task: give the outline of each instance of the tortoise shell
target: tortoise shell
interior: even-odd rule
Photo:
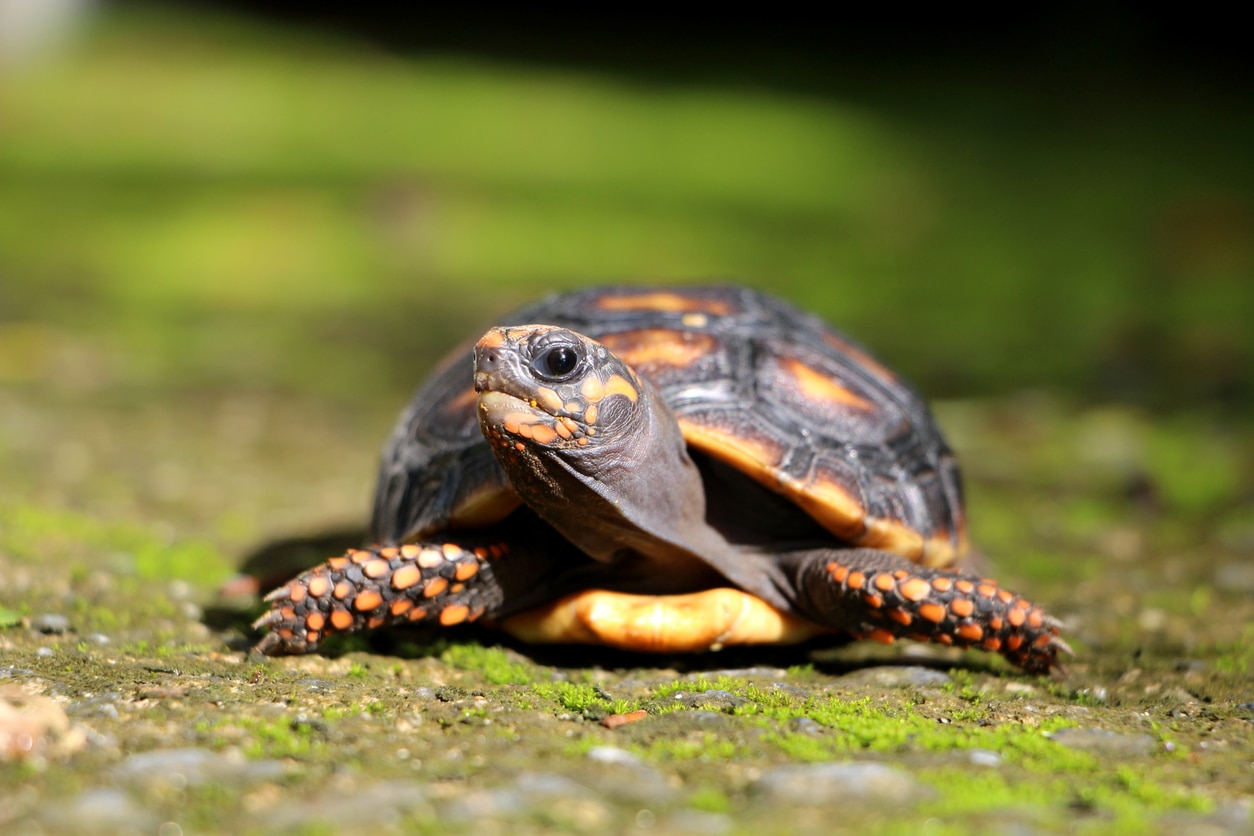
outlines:
[[[676,417],[689,447],[732,467],[797,505],[842,544],[889,551],[928,566],[950,566],[966,545],[961,482],[957,464],[925,404],[913,389],[858,345],[817,318],[776,299],[743,287],[607,288],[556,295],[503,318],[507,322],[543,322],[577,331],[602,343],[653,384]],[[372,540],[386,545],[414,542],[440,531],[484,527],[505,517],[521,503],[479,429],[470,347],[452,354],[412,399],[384,449],[372,518]]]

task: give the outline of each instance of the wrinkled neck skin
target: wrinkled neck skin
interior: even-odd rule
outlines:
[[[640,587],[660,592],[687,590],[718,581],[712,566],[721,564],[731,546],[705,522],[705,494],[700,473],[689,456],[679,426],[654,389],[645,381],[641,397],[634,403],[620,396],[602,400],[597,440],[588,447],[568,449],[531,449],[521,457],[503,458],[501,462],[522,499],[553,527],[592,558],[603,563],[623,564],[625,584],[632,585],[628,564],[638,564]]]

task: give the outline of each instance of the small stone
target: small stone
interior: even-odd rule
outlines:
[[[43,634],[58,635],[66,633],[69,629],[69,622],[67,617],[60,614],[49,613],[36,616],[31,619],[31,628]]]
[[[1052,733],[1050,737],[1053,741],[1070,749],[1120,757],[1149,755],[1157,749],[1157,744],[1154,738],[1147,734],[1122,734],[1102,729],[1065,728]]]
[[[735,823],[729,815],[693,810],[681,810],[670,816],[665,823],[664,831],[691,834],[702,834],[710,836],[719,836],[733,830]]]
[[[523,773],[517,777],[515,788],[527,798],[586,798],[595,796],[588,788],[574,780],[556,773],[536,772],[534,773]]]
[[[701,692],[684,692],[678,693],[674,696],[675,700],[686,706],[695,707],[713,708],[727,710],[749,703],[746,698],[735,695],[728,691],[720,689],[712,689]]]
[[[1003,765],[1003,760],[997,752],[983,749],[972,749],[967,752],[970,763],[977,766],[992,767],[997,767]]]
[[[381,828],[390,832],[398,827],[406,816],[430,817],[434,814],[423,786],[411,781],[393,780],[352,787],[352,792],[332,792],[327,797],[293,798],[269,808],[259,815],[257,831],[262,832],[281,832],[309,830],[339,832],[370,832]]]
[[[252,784],[282,778],[287,772],[286,766],[278,760],[246,760],[239,751],[230,750],[221,753],[200,748],[175,748],[154,750],[129,756],[117,766],[114,773],[117,778],[130,783],[167,785],[178,789],[210,783]]]
[[[41,647],[36,650],[36,655],[42,658],[48,658],[55,655],[55,649],[48,647]]]
[[[826,728],[810,717],[797,717],[790,720],[790,726],[793,732],[809,735],[816,735],[822,733]]]
[[[55,832],[78,833],[154,833],[159,820],[153,813],[141,807],[124,791],[113,788],[95,788],[87,790],[68,800],[59,800],[37,813],[37,818]]]
[[[874,762],[846,762],[780,766],[766,771],[753,786],[753,791],[772,803],[785,803],[818,805],[847,803],[849,798],[856,798],[863,802],[875,802],[898,805],[926,797],[932,792],[917,782],[907,772]]]
[[[102,633],[96,632],[92,632],[82,637],[87,643],[101,646],[110,644],[111,640],[110,637]]]
[[[609,746],[597,746],[587,751],[587,758],[599,763],[633,766],[640,765],[641,761],[637,756],[626,750],[619,747]]]
[[[940,687],[952,683],[952,678],[942,671],[919,665],[902,666],[885,665],[861,669],[839,678],[840,684],[861,685],[869,685],[884,688],[915,687]]]

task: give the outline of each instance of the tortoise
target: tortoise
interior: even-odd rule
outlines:
[[[600,644],[639,651],[698,652],[735,644],[798,643],[823,635],[890,642],[900,638],[994,651],[1029,673],[1059,672],[1060,623],[1027,599],[956,567],[967,546],[960,470],[926,405],[911,387],[864,349],[817,318],[760,292],[732,286],[597,288],[552,296],[505,319],[522,324],[491,328],[473,348],[456,351],[415,394],[384,448],[371,521],[371,545],[333,558],[269,593],[270,610],[253,625],[268,630],[255,649],[267,656],[310,652],[328,635],[416,621],[450,626],[482,619],[525,641]]]

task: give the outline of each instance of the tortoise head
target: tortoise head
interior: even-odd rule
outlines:
[[[541,324],[491,329],[474,349],[475,379],[481,427],[500,458],[511,453],[569,451],[585,473],[595,471],[603,449],[621,446],[641,418],[640,411],[651,409],[651,395],[637,374],[599,342],[566,329]]]
[[[612,563],[628,555],[665,563],[678,580],[696,549],[687,544],[695,537],[710,537],[704,521],[705,497],[700,475],[692,461],[676,419],[652,385],[601,343],[567,329],[546,325],[494,328],[481,339],[473,352],[480,427],[519,495],[531,508],[594,559]]]

